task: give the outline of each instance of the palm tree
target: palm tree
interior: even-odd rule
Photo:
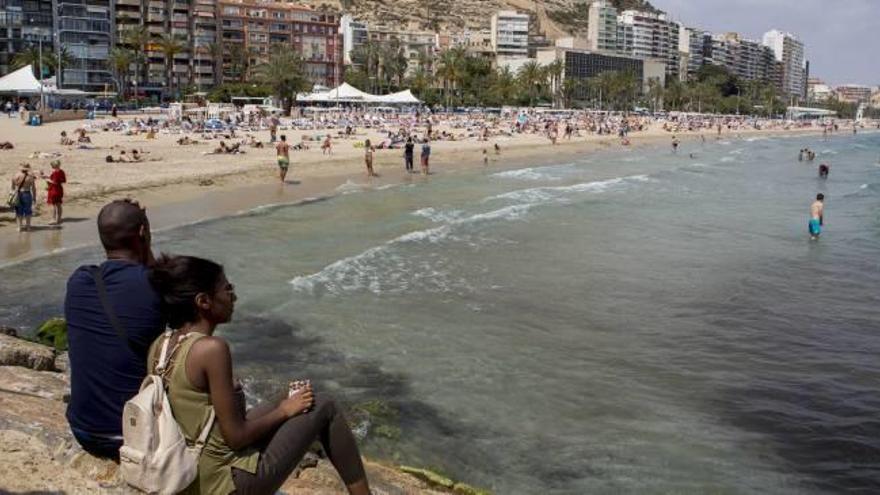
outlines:
[[[137,67],[135,78],[139,84],[143,85],[147,80],[147,76],[148,70],[146,53],[148,46],[152,40],[152,36],[145,26],[128,27],[121,33],[119,43],[131,49],[134,58],[133,62]]]
[[[663,102],[664,89],[657,78],[650,78],[648,82],[648,88],[647,97],[651,104],[654,112],[656,113],[659,105],[662,108]]]
[[[551,92],[553,96],[554,104],[555,105],[561,97],[562,81],[565,65],[564,60],[558,59],[544,67],[549,80]]]
[[[542,91],[544,82],[546,82],[545,74],[543,69],[538,62],[534,60],[530,60],[521,67],[518,73],[519,82],[526,89],[529,96],[529,105],[534,106],[535,100],[540,91]]]
[[[256,67],[256,77],[263,84],[272,88],[275,96],[284,106],[285,113],[289,115],[296,95],[301,92],[309,91],[312,87],[305,74],[303,60],[299,54],[282,46],[274,47],[268,59]]]
[[[397,40],[385,45],[381,51],[382,59],[382,64],[385,69],[386,79],[390,83],[398,88],[402,85],[408,69],[409,63],[403,48]]]
[[[173,62],[176,55],[186,50],[186,46],[180,37],[172,35],[164,35],[158,39],[157,44],[159,49],[163,54],[165,59],[166,73],[166,79],[169,90],[169,94],[174,94]]]
[[[509,104],[513,103],[517,98],[518,87],[516,77],[507,66],[503,66],[495,72],[492,84],[489,89],[490,96],[500,105]]]
[[[131,68],[136,59],[134,51],[128,49],[120,46],[111,49],[109,60],[114,73],[117,85],[117,91],[119,95],[125,98],[128,86],[127,83]]]
[[[443,80],[444,90],[446,98],[446,107],[450,106],[451,100],[451,95],[455,90],[459,82],[462,80],[464,71],[463,63],[466,53],[464,49],[459,47],[454,47],[442,53],[439,60],[439,66],[436,71],[436,75]]]
[[[206,52],[212,60],[213,75],[212,73],[213,83],[215,86],[222,83],[223,56],[224,54],[223,45],[218,42],[213,42],[205,46]]]
[[[221,64],[224,79],[227,76],[239,83],[245,83],[248,79],[250,68],[250,53],[241,43],[228,43],[223,45],[223,55]]]
[[[40,68],[40,51],[38,46],[31,46],[14,55],[10,65],[14,70],[31,64],[34,76],[40,80],[44,75],[39,74]],[[73,59],[69,51],[66,47],[61,47],[60,52],[54,53],[47,47],[44,47],[42,55],[42,62],[43,70],[49,74],[55,74],[59,63],[64,67],[72,63]]]
[[[373,93],[377,92],[378,79],[381,77],[381,57],[380,52],[381,48],[378,44],[371,41],[368,41],[354,48],[352,52],[352,60],[359,68],[363,73],[363,78],[369,81],[368,87],[363,88],[367,91]]]
[[[428,93],[433,82],[433,78],[426,68],[419,66],[408,79],[408,85],[417,96],[423,101],[427,99]]]

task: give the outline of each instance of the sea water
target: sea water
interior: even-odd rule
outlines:
[[[157,250],[208,257],[223,263],[239,297],[233,322],[219,330],[232,344],[236,368],[255,401],[294,378],[310,378],[320,394],[329,394],[348,405],[381,400],[387,417],[356,425],[367,454],[436,469],[458,479],[505,494],[648,493],[807,493],[859,489],[867,493],[880,491],[880,134],[849,136],[687,141],[675,155],[665,146],[585,154],[564,163],[550,161],[515,170],[477,164],[456,172],[442,170],[380,189],[351,181],[329,197],[299,205],[274,207],[160,233]],[[77,264],[100,259],[91,247],[3,268],[0,322],[27,327],[60,312],[65,279]],[[819,191],[826,195],[825,229],[819,241],[808,240],[809,205]],[[807,146],[818,152],[815,162],[797,162],[798,150]],[[832,166],[829,180],[817,179],[817,166],[826,161]]]

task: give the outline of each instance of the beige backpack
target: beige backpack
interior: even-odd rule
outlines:
[[[215,413],[212,407],[209,419],[194,445],[187,445],[186,439],[174,417],[166,393],[162,378],[173,350],[168,352],[171,335],[170,329],[165,335],[158,363],[154,373],[147,376],[138,394],[126,403],[123,410],[123,445],[120,449],[120,471],[126,483],[146,493],[166,495],[178,493],[188,487],[197,477],[199,457],[215,420]]]

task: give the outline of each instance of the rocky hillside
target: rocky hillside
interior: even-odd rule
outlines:
[[[424,30],[441,32],[468,29],[484,29],[489,27],[492,14],[500,9],[515,10],[532,14],[532,29],[534,33],[542,33],[554,38],[585,30],[588,6],[592,0],[449,0],[442,2],[431,0],[302,0],[306,4],[321,8],[346,12],[370,23],[412,30]],[[620,10],[632,9],[656,10],[647,0],[610,0]]]

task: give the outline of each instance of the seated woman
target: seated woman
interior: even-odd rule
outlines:
[[[171,362],[164,377],[172,410],[188,442],[193,442],[208,422],[213,408],[216,419],[199,461],[197,478],[185,492],[207,494],[274,494],[290,475],[313,442],[319,440],[333,465],[352,495],[368,495],[370,491],[355,439],[345,419],[332,400],[323,397],[315,398],[309,384],[276,404],[264,404],[246,412],[243,390],[233,378],[232,361],[228,344],[224,339],[213,335],[217,326],[231,321],[236,298],[233,285],[226,278],[223,267],[211,261],[195,257],[162,255],[150,275],[152,284],[161,297],[164,317],[173,331],[159,337],[151,346],[147,363],[151,374],[155,369],[165,339],[169,339]]]
[[[74,140],[68,137],[67,132],[65,131],[61,131],[61,135],[60,144],[66,146],[70,146],[75,144]]]

